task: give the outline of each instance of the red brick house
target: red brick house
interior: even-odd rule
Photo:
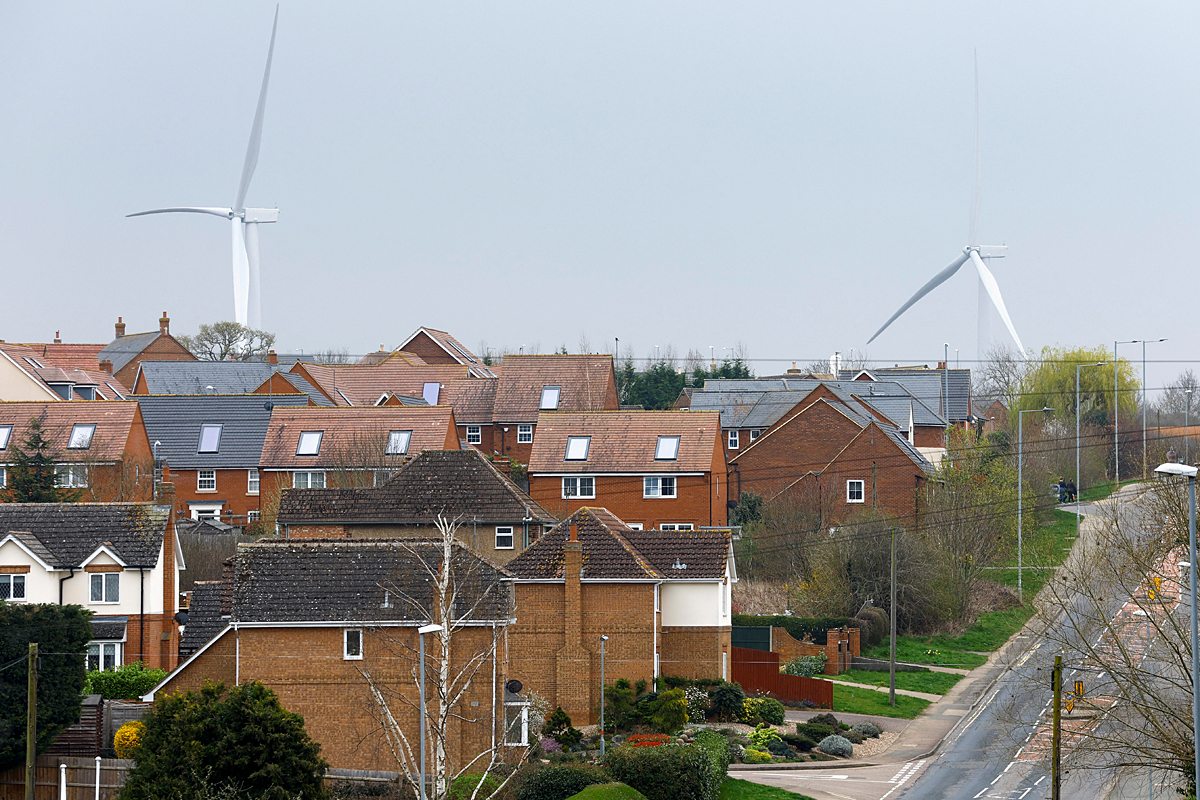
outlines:
[[[585,506],[603,506],[634,528],[668,530],[726,525],[729,494],[724,456],[720,441],[720,420],[717,412],[669,411],[616,411],[609,412],[541,413],[538,439],[533,444],[528,471],[531,497],[553,513],[564,517]]]
[[[452,381],[468,378],[468,367],[456,365],[432,365],[415,362],[400,354],[396,357],[376,365],[325,365],[296,362],[289,371],[301,377],[318,390],[336,407],[373,406],[384,401],[389,393],[425,399],[429,405],[439,405],[441,387]]]
[[[50,400],[87,401],[124,399],[127,393],[125,387],[110,374],[101,370],[94,363],[89,367],[81,367],[76,364],[79,359],[69,359],[61,363],[47,358],[43,353],[50,345],[33,347],[0,342],[0,399],[11,401],[41,401]]]
[[[416,355],[428,364],[456,364],[466,366],[473,378],[493,378],[497,375],[483,360],[474,354],[459,341],[447,332],[425,327],[421,327],[398,346],[397,351]]]
[[[170,320],[164,311],[157,332],[126,334],[126,326],[119,316],[115,329],[116,338],[98,353],[101,369],[111,374],[125,387],[132,387],[141,362],[146,360],[165,361],[197,361],[196,357],[168,332]]]
[[[933,472],[933,466],[894,424],[821,384],[745,449],[729,460],[729,477],[735,501],[742,492],[753,492],[769,501],[788,493],[806,496],[806,502],[819,502],[836,520],[863,509],[877,510],[910,524],[916,523],[921,491]]]

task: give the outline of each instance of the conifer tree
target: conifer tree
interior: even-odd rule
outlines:
[[[0,498],[8,502],[30,502],[34,503],[75,502],[80,495],[79,491],[58,487],[55,480],[55,457],[40,421],[31,417],[24,438],[19,445],[9,443],[12,453],[7,469],[7,481]]]

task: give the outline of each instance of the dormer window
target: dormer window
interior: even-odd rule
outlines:
[[[678,452],[680,440],[680,436],[658,436],[655,456],[655,460],[676,460],[678,456]]]
[[[11,425],[0,426],[0,451],[7,449],[9,441],[10,440],[13,426]]]
[[[565,456],[565,460],[570,461],[587,461],[590,445],[590,436],[572,436],[568,437]]]
[[[556,410],[558,409],[561,390],[561,386],[544,386],[542,391],[540,405],[540,410]]]
[[[407,455],[411,440],[412,430],[406,430],[402,431],[390,431],[385,455]]]
[[[90,448],[96,427],[96,424],[74,424],[68,445],[68,449],[86,449]]]
[[[74,394],[81,399],[87,401],[95,401],[97,393],[95,386],[83,386],[77,385],[73,387]]]
[[[201,426],[198,453],[219,453],[222,425],[218,424],[206,424]]]
[[[423,384],[422,397],[429,405],[437,405],[439,400],[440,392],[440,383],[436,382],[427,382]]]
[[[300,434],[299,442],[296,453],[297,456],[314,456],[318,455],[323,435],[323,431],[305,431]]]

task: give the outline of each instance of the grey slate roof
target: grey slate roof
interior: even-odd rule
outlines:
[[[126,628],[128,621],[128,616],[118,616],[114,617],[92,617],[91,622],[93,640],[115,640],[119,641],[125,639]]]
[[[515,522],[528,518],[539,524],[554,522],[555,518],[533,500],[477,450],[468,448],[463,450],[427,450],[400,468],[388,482],[379,487],[358,489],[307,489],[285,491],[281,500],[278,521],[284,524],[327,522],[347,523],[431,523],[437,515],[486,522]]]
[[[332,402],[300,375],[288,373],[280,366],[265,362],[209,361],[143,361],[138,367],[149,395],[215,395],[248,394],[263,384],[272,374],[277,373],[299,390],[308,395],[316,405],[333,406]]]
[[[235,564],[232,618],[239,622],[340,622],[421,623],[429,619],[420,609],[433,609],[433,587],[426,570],[436,571],[442,557],[442,541],[427,538],[365,540],[265,540],[239,546]],[[456,619],[495,622],[509,621],[514,611],[510,572],[493,565],[457,541],[452,546],[457,585],[456,604],[451,616]],[[417,605],[405,601],[405,594],[415,600]]]
[[[946,379],[949,384],[949,415],[952,422],[960,422],[968,419],[971,413],[970,403],[971,371],[967,369],[936,370],[932,369],[902,368],[873,368],[867,371],[880,381],[892,381],[902,384],[938,414],[943,414],[946,403]],[[838,373],[839,380],[851,380],[859,371],[843,370]]]
[[[174,469],[249,469],[258,467],[272,411],[266,406],[307,407],[307,398],[302,395],[277,395],[235,394],[187,396],[174,395],[152,396],[136,396],[150,442],[161,442],[156,453]],[[219,453],[198,453],[202,424],[222,424]]]
[[[180,657],[185,658],[191,655],[224,629],[227,621],[221,614],[221,595],[223,583],[219,581],[195,582],[190,599],[187,622],[179,646]]]
[[[125,366],[157,339],[162,334],[155,332],[129,334],[118,337],[100,351],[97,357],[97,361],[112,361],[114,374]]]
[[[903,431],[907,432],[910,407],[915,425],[942,427],[945,421],[938,414],[901,384],[893,381],[828,381],[802,379],[725,380],[706,380],[704,389],[693,392],[690,405],[693,410],[720,410],[723,428],[768,428],[780,419],[818,386],[824,385],[852,408],[858,408],[854,398],[866,403],[892,421]]]
[[[38,556],[55,568],[79,567],[83,561],[105,542],[111,543],[110,549],[128,566],[153,568],[157,563],[170,511],[169,507],[137,503],[0,503],[0,539],[11,532],[23,532],[32,536],[41,546]],[[18,536],[25,543],[29,537]]]
[[[286,372],[281,370],[278,374],[299,390],[307,394],[312,402],[317,406],[322,407],[334,407],[335,404],[330,400],[318,389],[314,386],[301,375],[296,373]]]

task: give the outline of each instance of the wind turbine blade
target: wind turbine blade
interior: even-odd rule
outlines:
[[[231,209],[227,208],[195,207],[173,207],[137,212],[126,216],[129,217],[136,217],[145,215],[167,213],[195,213],[210,214],[228,219],[232,218],[233,213]]]
[[[970,257],[977,271],[980,281],[985,288],[993,303],[1000,315],[1023,357],[1025,357],[1025,350],[1007,311],[995,278],[979,257],[976,251],[971,251]]]
[[[929,281],[896,312],[886,322],[866,343],[870,344],[876,338],[900,316],[908,309],[934,289],[952,276],[968,260],[968,255],[964,252]]]
[[[240,218],[234,218],[232,222],[233,280],[235,307],[235,319],[239,324],[247,325],[247,309],[249,278],[249,268],[244,229],[244,224]]]
[[[977,225],[981,202],[981,167],[980,144],[980,107],[978,61],[977,49],[974,53],[974,97],[975,101],[974,110],[974,177],[971,204],[968,244],[973,247],[976,243]]]
[[[241,212],[244,208],[244,201],[258,160],[265,107],[279,12],[279,6],[277,5],[264,75],[241,178],[234,206],[235,212]]]
[[[245,223],[245,234],[249,272],[248,311],[248,327],[257,330],[262,330],[261,311],[259,246],[258,232],[259,223]]]

